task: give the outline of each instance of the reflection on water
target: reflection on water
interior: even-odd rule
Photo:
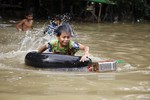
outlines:
[[[35,50],[42,44],[46,42],[50,39],[56,37],[52,36],[45,36],[42,34],[43,30],[42,24],[37,24],[40,26],[31,32],[29,31],[25,33],[18,33],[14,27],[7,26],[7,23],[4,23],[5,27],[0,27],[0,82],[0,100],[7,100],[11,98],[11,100],[35,100],[52,99],[59,100],[57,99],[66,100],[150,100],[150,76],[150,61],[149,63],[150,55],[149,51],[150,47],[150,33],[149,24],[106,24],[74,23],[74,27],[78,38],[74,38],[74,40],[87,45],[90,47],[90,58],[94,61],[109,59],[118,60],[123,60],[126,62],[117,65],[118,67],[116,72],[94,73],[88,72],[86,68],[80,69],[63,69],[59,70],[53,69],[39,69],[33,68],[24,64],[24,58],[27,52]],[[77,55],[80,55],[84,52],[78,52]]]

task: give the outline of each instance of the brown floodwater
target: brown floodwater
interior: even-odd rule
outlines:
[[[98,73],[88,72],[86,68],[82,69],[72,69],[74,70],[64,69],[59,70],[57,69],[36,69],[29,66],[25,65],[24,60],[25,55],[30,51],[34,51],[42,44],[48,41],[49,39],[54,37],[45,36],[42,34],[44,26],[44,21],[36,22],[36,27],[34,31],[30,31],[22,33],[18,33],[15,27],[16,22],[11,20],[12,21],[0,21],[0,100],[64,100],[150,100],[150,24],[146,23],[138,23],[134,24],[126,23],[111,24],[105,23],[101,24],[93,23],[72,23],[76,34],[77,34],[77,38],[73,38],[73,40],[89,46],[90,48],[90,57],[92,61],[96,61],[108,59],[117,60],[123,60],[124,62],[117,64],[117,71],[111,72]],[[79,51],[76,55],[82,55],[83,51]]]

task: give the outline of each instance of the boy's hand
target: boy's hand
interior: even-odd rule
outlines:
[[[89,53],[84,54],[81,58],[80,61],[80,62],[84,62],[89,56]]]
[[[22,29],[19,29],[19,32],[22,32]]]

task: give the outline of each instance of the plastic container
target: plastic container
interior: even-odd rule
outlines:
[[[93,62],[92,63],[91,68],[92,66],[91,71],[96,72],[101,72],[112,71],[116,71],[117,67],[116,61],[108,61],[110,60],[105,61]]]

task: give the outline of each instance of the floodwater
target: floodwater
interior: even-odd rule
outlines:
[[[36,27],[34,31],[29,31],[25,33],[18,33],[15,28],[16,21],[10,20],[12,21],[0,21],[0,85],[0,100],[64,100],[150,100],[150,36],[150,24],[145,23],[129,24],[117,23],[119,24],[109,24],[79,23],[73,23],[74,30],[78,37],[73,39],[90,47],[90,58],[94,61],[104,60],[108,59],[115,60],[123,60],[124,62],[117,64],[117,71],[113,72],[96,73],[92,72],[88,72],[86,68],[82,69],[73,69],[75,70],[61,69],[63,70],[39,69],[33,68],[24,64],[24,58],[26,54],[30,51],[34,51],[42,44],[52,37],[42,35],[44,24],[44,22],[37,22]],[[84,53],[80,51],[76,55],[81,55]]]

